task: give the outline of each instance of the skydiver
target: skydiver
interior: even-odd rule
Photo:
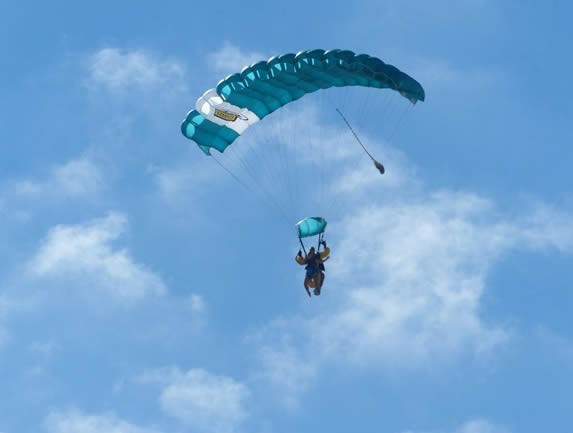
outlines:
[[[325,270],[324,263],[329,258],[330,250],[322,240],[321,243],[325,249],[323,252],[316,253],[314,247],[311,247],[308,254],[303,258],[301,249],[299,250],[295,260],[301,265],[306,265],[305,268],[306,272],[304,282],[304,287],[309,297],[311,296],[310,291],[310,287],[314,287],[314,294],[318,296],[320,293],[325,277],[324,270]]]
[[[303,262],[306,266],[305,267],[306,272],[304,282],[304,287],[309,297],[311,296],[309,287],[312,281],[315,290],[315,294],[317,293],[316,290],[319,287],[321,280],[319,265],[321,262],[320,255],[315,252],[315,248],[311,247]]]

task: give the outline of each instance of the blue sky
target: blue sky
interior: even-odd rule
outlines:
[[[336,6],[331,2],[246,2],[106,2],[4,3],[0,9],[0,45],[3,55],[0,130],[0,259],[0,433],[92,433],[241,432],[478,433],[569,432],[573,419],[573,330],[570,311],[573,305],[573,215],[571,59],[570,52],[572,6],[564,2],[460,1],[370,1]],[[243,188],[180,133],[179,124],[200,95],[228,73],[271,55],[314,48],[345,48],[378,56],[414,76],[425,86],[427,100],[409,111],[394,135],[390,133],[401,109],[392,105],[382,117],[375,102],[365,106],[351,93],[348,112],[366,143],[385,164],[388,172],[380,178],[333,112],[339,93],[309,99],[252,127],[240,140],[257,151],[248,163],[261,168],[259,181],[290,213],[282,216],[263,196]],[[308,299],[302,286],[303,272],[292,259],[299,246],[293,230],[297,218],[320,212],[329,222],[326,237],[333,251],[322,297]],[[267,142],[289,151],[306,148],[304,156],[276,159]],[[320,186],[312,194],[305,190],[314,173]]]

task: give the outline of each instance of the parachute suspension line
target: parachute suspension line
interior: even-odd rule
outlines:
[[[287,225],[290,227],[291,221],[291,216],[288,209],[289,207],[288,200],[281,200],[282,194],[281,188],[282,184],[277,181],[277,177],[282,178],[285,172],[281,173],[280,162],[280,155],[275,151],[275,147],[279,147],[280,152],[280,137],[277,137],[276,121],[271,118],[267,128],[261,129],[260,140],[258,144],[259,150],[255,152],[257,156],[262,163],[259,164],[260,170],[260,188],[265,191],[267,196],[280,210]]]
[[[266,155],[266,147],[267,138],[265,129],[260,127],[265,125],[253,125],[253,133],[251,137],[254,144],[252,146],[249,139],[248,141],[250,151],[247,155],[254,160],[254,166],[258,168],[257,170],[253,170],[253,175],[255,183],[262,189],[263,189],[261,185],[268,184],[267,180],[269,177],[268,166],[269,168],[268,158]]]
[[[296,221],[297,215],[297,202],[296,179],[294,174],[296,171],[293,159],[296,152],[293,152],[291,148],[291,141],[289,137],[294,133],[287,123],[287,119],[290,119],[290,110],[279,114],[285,119],[280,119],[279,128],[279,137],[276,139],[279,140],[281,152],[281,159],[284,169],[284,174],[286,186],[288,193],[289,212],[292,219]]]
[[[364,118],[365,118],[368,111],[367,108],[369,105],[370,99],[373,92],[367,91],[366,95],[362,101],[359,105],[359,109],[357,117],[356,116],[358,124],[357,122],[359,128],[364,125]],[[385,92],[383,93],[387,93],[389,92]]]
[[[284,219],[285,223],[290,226],[290,223],[286,214],[284,210],[274,199],[268,192],[263,189],[257,184],[254,185],[259,186],[259,191],[269,199],[271,203],[275,205],[280,214]],[[228,173],[240,184],[244,187],[250,192],[255,192],[251,188],[230,170],[221,163],[218,159],[211,155],[211,156],[216,163]]]
[[[299,241],[301,245],[303,251],[306,257],[307,254],[304,244],[302,241],[302,239],[299,235]]]
[[[226,150],[229,154],[229,156],[233,155],[236,159],[245,169],[246,173],[250,176],[253,181],[253,185],[257,183],[256,176],[256,174],[253,169],[241,156],[235,149],[234,147],[230,147]]]
[[[378,110],[382,119],[389,119],[391,114],[393,111],[392,107],[395,103],[396,99],[394,95],[390,92],[385,92],[385,95],[381,105]],[[388,127],[386,125],[392,124],[392,121],[388,122],[384,122],[381,129],[384,137],[388,131]]]
[[[369,152],[364,145],[352,127],[349,122],[341,111],[337,108],[336,109],[336,110],[342,118],[352,133],[356,140],[360,145],[368,156],[369,156],[380,173],[380,174],[384,174],[385,170],[383,165],[376,160]]]
[[[394,128],[387,141],[391,141],[394,136],[398,130],[398,128],[406,116],[413,108],[415,104],[416,103],[413,103],[408,106],[405,107],[400,116],[394,127]]]
[[[320,251],[320,247],[323,240],[323,233],[320,233],[318,236],[317,253],[321,252]]]
[[[235,147],[231,146],[225,151],[230,160],[234,160],[239,163],[237,168],[243,167],[247,177],[250,177],[252,181],[252,185],[258,187],[266,196],[271,195],[261,184],[257,179],[257,175],[251,166],[244,159]],[[227,171],[231,171],[228,168]]]
[[[292,170],[289,163],[289,158],[288,151],[289,153],[288,143],[285,139],[287,133],[285,130],[285,122],[278,118],[278,128],[277,126],[278,134],[277,141],[279,148],[279,152],[280,160],[285,178],[286,189],[288,194],[288,206],[290,214],[296,219],[296,207],[294,198],[293,185]]]
[[[231,152],[242,165],[245,169],[247,174],[251,177],[253,184],[269,199],[273,202],[286,217],[286,213],[284,210],[274,198],[272,192],[267,189],[264,184],[257,179],[257,175],[247,162],[237,153],[233,147],[228,147],[234,152]]]
[[[317,125],[318,127],[318,142],[316,146],[316,155],[318,159],[318,166],[316,174],[317,178],[312,180],[318,182],[318,210],[321,214],[324,212],[325,202],[325,164],[323,160],[324,150],[327,138],[327,128],[324,127],[322,119],[318,119]],[[328,103],[329,92],[322,90],[320,92],[319,110],[323,112],[322,107],[326,107]]]
[[[262,185],[272,185],[268,180],[273,178],[269,169],[270,165],[269,161],[267,145],[269,139],[268,128],[264,125],[256,124],[258,125],[253,125],[250,135],[247,140],[245,140],[248,146],[244,153],[257,169],[257,170],[251,167],[251,172],[253,180],[261,190],[265,190]],[[266,189],[266,195],[271,195],[270,191]],[[229,147],[235,149],[231,146]]]
[[[313,168],[310,173],[311,173],[310,177],[306,180],[308,183],[307,188],[311,189],[313,192],[311,199],[320,206],[321,204],[321,184],[315,176],[319,177],[320,171],[320,167],[317,163],[317,155],[319,155],[320,149],[320,145],[323,139],[322,136],[322,129],[320,126],[320,120],[317,120],[318,125],[316,130],[317,134],[309,134],[306,139],[309,140],[309,145],[310,153],[309,158]],[[319,90],[317,95],[319,99],[324,93]],[[317,197],[314,197],[316,193]]]
[[[222,168],[228,173],[240,184],[250,192],[253,192],[251,188],[238,177],[226,167],[212,154],[211,153],[211,158]]]
[[[241,142],[247,146],[243,147],[229,146],[225,152],[228,157],[229,162],[233,161],[240,171],[245,173],[247,178],[251,178],[249,184],[257,190],[259,196],[264,199],[263,201],[272,203],[279,212],[286,223],[290,225],[287,213],[274,196],[273,191],[266,187],[271,182],[266,182],[265,175],[269,179],[268,158],[261,157],[261,152],[257,152],[256,146],[265,148],[266,137],[263,136],[263,130],[255,126],[248,139]],[[263,167],[258,170],[253,169],[253,161],[257,167]],[[249,190],[255,192],[252,188]]]
[[[226,150],[229,154],[229,158],[233,155],[245,168],[253,181],[253,183],[257,183],[257,172],[251,163],[257,162],[253,160],[256,159],[257,153],[254,148],[251,142],[257,140],[253,140],[253,135],[258,131],[253,127],[254,131],[250,132],[250,136],[245,138],[242,142],[242,146],[239,148],[235,148],[235,146],[229,146]],[[255,166],[259,166],[256,163]]]
[[[267,174],[265,184],[271,186],[274,195],[282,206],[287,220],[291,220],[291,214],[289,210],[289,204],[288,199],[280,199],[280,197],[285,197],[288,190],[286,179],[284,179],[287,175],[284,165],[282,155],[282,150],[281,142],[282,138],[279,132],[280,126],[280,119],[271,119],[269,126],[270,133],[265,143],[262,144],[264,148],[262,154],[263,158],[266,162],[264,168]]]

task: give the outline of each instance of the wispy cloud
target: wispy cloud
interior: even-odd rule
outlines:
[[[486,419],[480,418],[476,418],[467,421],[459,427],[453,430],[435,430],[435,429],[423,431],[415,431],[409,430],[402,433],[434,433],[446,431],[449,431],[453,433],[510,433],[510,431],[504,427],[496,424]]]
[[[268,345],[260,347],[258,353],[261,364],[261,368],[254,378],[255,381],[270,384],[273,391],[273,395],[277,395],[281,404],[290,409],[298,409],[301,402],[300,395],[306,391],[309,387],[318,373],[317,368],[314,363],[314,359],[303,354],[286,339],[279,344]]]
[[[160,433],[158,430],[150,429],[137,426],[122,419],[113,414],[104,414],[92,415],[83,413],[77,410],[73,410],[53,411],[46,417],[44,425],[49,433]]]
[[[452,99],[463,100],[490,93],[491,89],[507,87],[505,76],[501,71],[491,66],[479,65],[461,66],[450,60],[435,58],[418,58],[411,62],[408,72],[422,83],[429,98],[435,103],[442,101],[451,101]]]
[[[8,181],[0,188],[0,195],[6,212],[24,212],[21,210],[31,206],[36,206],[40,203],[58,201],[70,199],[91,201],[105,188],[104,176],[99,166],[88,158],[82,157],[62,164],[53,166],[44,176],[32,177]]]
[[[455,431],[455,433],[510,433],[510,431],[504,427],[493,423],[485,419],[474,419],[465,423],[465,424]]]
[[[197,294],[192,294],[188,297],[187,302],[187,304],[192,313],[200,314],[204,313],[206,310],[206,304],[203,297],[201,295]]]
[[[155,90],[159,88],[168,88],[174,91],[180,91],[185,88],[185,71],[183,65],[175,60],[158,58],[145,50],[121,50],[117,48],[104,48],[91,55],[88,62],[89,74],[89,85],[98,88],[102,88],[114,93],[120,93],[130,90]]]
[[[162,200],[172,208],[176,209],[182,207],[199,198],[204,191],[209,191],[209,185],[217,182],[222,177],[218,167],[215,167],[214,162],[206,157],[199,161],[187,162],[175,166],[158,169],[154,168],[150,170],[155,180],[157,190]],[[200,152],[199,148],[192,151]]]
[[[512,220],[499,214],[492,202],[472,194],[441,192],[421,201],[368,208],[342,222],[344,237],[340,243],[341,257],[333,271],[339,282],[350,289],[347,307],[327,319],[321,337],[324,347],[351,345],[355,348],[352,357],[362,364],[366,358],[399,365],[426,365],[433,360],[450,357],[470,348],[477,353],[487,352],[509,337],[508,330],[487,323],[480,315],[480,303],[486,288],[487,275],[500,256],[516,249],[560,248],[573,249],[573,215],[546,212],[542,221],[525,216],[521,219]],[[376,249],[364,248],[365,245],[375,245]],[[539,239],[539,243],[533,244],[531,238]],[[564,246],[559,239],[569,239]],[[524,215],[536,215],[536,211],[531,211]]]
[[[76,283],[78,289],[84,288],[89,291],[96,290],[119,302],[134,302],[151,295],[161,295],[167,291],[160,277],[132,259],[127,250],[114,248],[112,242],[119,238],[126,228],[127,220],[123,214],[111,213],[104,218],[93,220],[82,224],[57,226],[50,230],[35,256],[29,264],[29,271],[35,278],[45,278],[68,279]]]
[[[247,51],[227,41],[223,45],[220,49],[208,55],[208,64],[214,72],[226,75],[241,71],[244,67],[259,61],[268,59],[269,56],[256,51]]]
[[[248,417],[246,405],[250,395],[250,391],[246,385],[227,376],[215,375],[203,369],[193,369],[183,372],[176,368],[172,367],[160,369],[150,370],[141,375],[136,380],[142,383],[157,383],[163,387],[160,397],[160,404],[163,411],[193,429],[204,432],[229,433],[234,432]]]
[[[486,355],[511,337],[513,331],[499,324],[491,323],[482,314],[482,300],[490,270],[502,256],[516,250],[537,250],[569,252],[573,250],[573,216],[545,206],[541,206],[520,212],[521,217],[513,218],[500,212],[492,201],[470,193],[443,191],[416,198],[397,198],[385,205],[372,204],[350,215],[336,226],[335,232],[343,234],[333,250],[324,296],[337,296],[339,305],[312,318],[283,321],[279,327],[270,324],[266,337],[260,345],[261,363],[272,387],[280,383],[273,378],[280,374],[281,365],[267,361],[271,356],[280,357],[284,350],[280,341],[298,342],[289,347],[290,358],[309,359],[311,347],[314,368],[329,360],[379,368],[432,368],[451,363],[465,354]],[[293,392],[288,382],[283,382],[284,392]],[[311,380],[315,372],[309,371],[305,376]],[[315,330],[308,337],[307,329]]]

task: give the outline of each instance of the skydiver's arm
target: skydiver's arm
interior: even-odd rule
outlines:
[[[304,265],[305,264],[305,260],[302,255],[302,254],[300,250],[295,258],[296,262],[300,265]]]

